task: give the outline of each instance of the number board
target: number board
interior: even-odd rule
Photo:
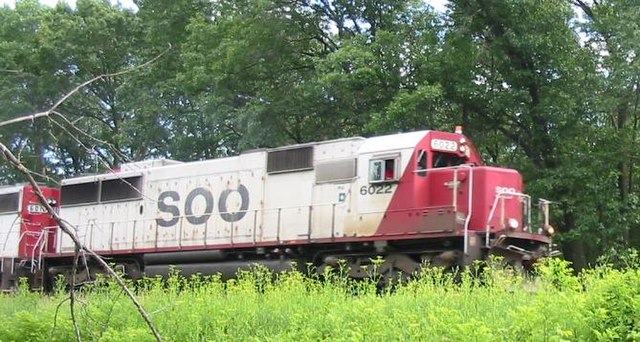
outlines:
[[[440,139],[432,139],[431,142],[431,148],[435,150],[445,151],[452,152],[457,152],[458,148],[458,145],[456,141]]]
[[[47,212],[45,208],[39,204],[28,204],[27,209],[30,214],[43,214]]]

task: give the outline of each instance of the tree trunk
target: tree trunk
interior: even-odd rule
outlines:
[[[564,255],[566,259],[572,262],[573,268],[577,273],[588,266],[587,258],[586,257],[584,239],[581,237],[569,241],[565,241],[562,245],[562,250]]]
[[[578,272],[588,266],[588,264],[584,241],[583,237],[578,237],[562,242],[562,252],[566,259],[572,262],[572,265],[575,271]],[[569,232],[576,229],[575,217],[574,213],[565,210],[562,219],[562,226],[560,227],[563,232]]]

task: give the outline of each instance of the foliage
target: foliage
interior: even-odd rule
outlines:
[[[465,271],[460,278],[439,268],[425,268],[413,279],[396,285],[393,290],[379,291],[375,280],[357,281],[348,279],[337,270],[328,277],[307,277],[296,271],[274,275],[263,268],[240,272],[237,279],[224,282],[217,276],[184,278],[174,274],[164,282],[160,278],[147,279],[136,284],[139,298],[152,314],[152,318],[166,340],[381,340],[501,340],[505,341],[538,340],[634,340],[639,332],[640,275],[637,266],[617,270],[604,266],[575,276],[567,263],[556,259],[541,262],[536,277],[522,276],[510,269],[496,266],[483,267],[479,272]],[[47,297],[29,292],[24,288],[14,294],[0,297],[0,312],[6,321],[0,328],[0,340],[74,340],[68,305],[59,305],[67,295],[61,291]],[[131,340],[132,335],[142,341],[153,340],[143,322],[114,282],[102,279],[97,283],[78,292],[77,317],[84,339],[107,341]]]
[[[565,255],[580,269],[609,249],[640,246],[640,193],[636,171],[640,94],[638,71],[640,10],[632,0],[579,1],[497,0],[450,1],[446,13],[437,13],[423,1],[373,0],[344,1],[236,0],[175,2],[138,0],[134,11],[103,0],[80,0],[74,5],[45,6],[34,0],[19,0],[14,8],[0,7],[0,120],[47,109],[73,87],[99,74],[111,73],[138,66],[164,52],[154,64],[135,72],[97,81],[70,98],[59,110],[87,135],[67,131],[49,119],[0,128],[1,139],[44,181],[111,168],[127,160],[168,157],[183,160],[197,160],[237,154],[248,149],[360,135],[366,136],[422,129],[450,129],[461,123],[488,163],[521,169],[531,195],[554,201],[553,217]],[[0,181],[7,184],[20,181],[14,171],[1,164]]]

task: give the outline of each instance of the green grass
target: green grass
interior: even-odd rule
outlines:
[[[555,259],[540,263],[537,277],[527,279],[506,269],[488,267],[480,274],[464,274],[456,280],[449,274],[437,269],[427,269],[415,279],[390,291],[380,291],[374,282],[355,282],[336,275],[324,280],[309,278],[295,272],[273,276],[261,269],[240,274],[238,279],[224,283],[215,277],[185,280],[175,275],[165,282],[158,279],[147,280],[138,285],[138,296],[166,341],[299,341],[314,340],[337,341],[547,341],[634,340],[640,338],[640,272],[632,267],[619,270],[603,266],[574,277],[565,262]],[[61,291],[48,296],[21,290],[14,294],[0,296],[0,341],[66,341],[75,340],[66,293]],[[153,337],[133,306],[119,288],[109,280],[79,292],[76,313],[83,339],[94,341],[152,341]]]

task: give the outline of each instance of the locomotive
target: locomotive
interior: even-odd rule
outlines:
[[[26,277],[33,287],[41,287],[43,279],[42,258],[45,253],[53,253],[58,229],[56,222],[39,202],[33,188],[29,185],[16,185],[0,188],[0,290],[5,291],[16,287],[19,277]],[[50,204],[56,205],[60,197],[60,189],[42,186],[41,191]]]
[[[184,162],[163,159],[128,163],[106,173],[63,179],[60,189],[44,188],[45,195],[63,218],[72,225],[81,241],[131,278],[165,276],[176,269],[183,275],[220,273],[226,279],[238,271],[259,263],[276,272],[297,267],[322,272],[341,263],[353,278],[367,278],[375,258],[382,257],[383,262],[376,266],[377,272],[387,275],[412,274],[424,264],[446,267],[463,266],[492,254],[501,255],[509,263],[526,266],[549,252],[553,228],[549,225],[548,202],[542,199],[539,220],[532,216],[532,199],[523,192],[523,178],[516,170],[483,165],[482,158],[470,140],[457,127],[455,132],[419,131],[366,138],[356,137],[247,151],[235,156],[202,161]],[[75,246],[38,203],[30,186],[8,188],[0,193],[0,243],[4,243],[2,255],[2,289],[13,287],[18,276],[27,276],[34,287],[50,286],[56,277],[70,275]],[[88,259],[77,268],[76,282],[91,281],[102,269]],[[535,228],[531,221],[541,221]]]

